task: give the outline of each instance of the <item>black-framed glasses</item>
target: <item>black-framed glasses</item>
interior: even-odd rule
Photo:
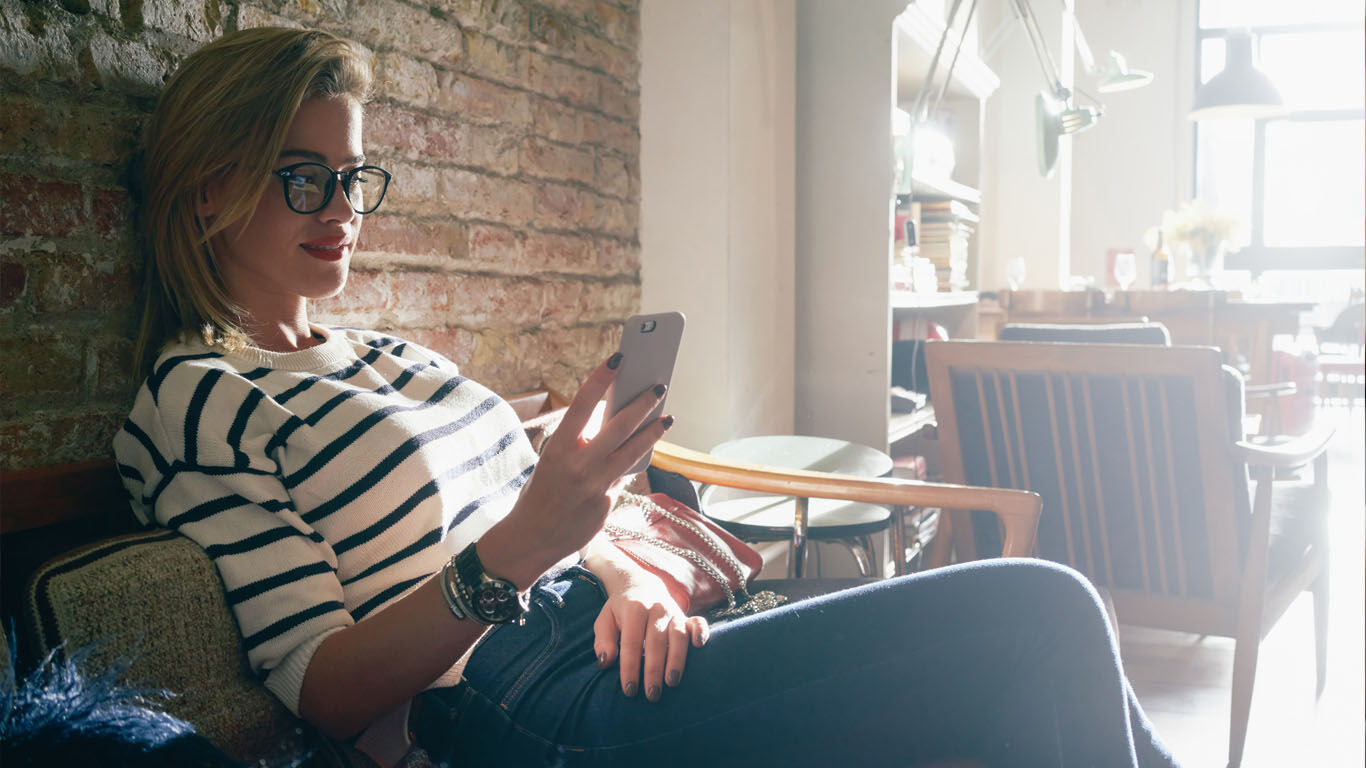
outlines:
[[[355,212],[361,214],[371,213],[380,206],[392,177],[390,173],[376,166],[362,166],[344,171],[337,171],[324,164],[316,162],[301,162],[272,172],[281,178],[286,202],[292,211],[301,214],[311,214],[320,211],[330,203],[340,180],[343,193]]]

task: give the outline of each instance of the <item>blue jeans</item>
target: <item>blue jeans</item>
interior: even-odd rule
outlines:
[[[471,657],[462,685],[426,692],[419,706],[424,715],[440,710],[437,724],[418,729],[418,741],[435,761],[460,766],[911,766],[940,760],[974,758],[995,766],[1170,766],[1175,764],[1154,736],[1124,678],[1102,606],[1089,584],[1072,570],[1043,561],[994,560],[889,580],[792,604],[716,626],[706,647],[690,649],[681,686],[666,688],[657,704],[621,693],[617,668],[599,669],[594,655],[592,626],[605,597],[594,575],[578,567],[537,585],[526,624],[496,627]]]

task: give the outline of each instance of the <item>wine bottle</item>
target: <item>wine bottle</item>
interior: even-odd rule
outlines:
[[[1170,257],[1163,241],[1163,234],[1159,231],[1157,244],[1151,259],[1151,287],[1155,290],[1164,290],[1169,287],[1170,277]]]

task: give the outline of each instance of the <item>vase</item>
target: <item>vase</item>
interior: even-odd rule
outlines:
[[[1217,275],[1222,272],[1225,250],[1225,243],[1221,242],[1206,247],[1185,243],[1180,245],[1185,263],[1185,287],[1193,289],[1211,289]]]

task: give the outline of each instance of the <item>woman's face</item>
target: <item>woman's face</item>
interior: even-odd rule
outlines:
[[[321,210],[310,214],[295,213],[286,202],[281,180],[273,175],[251,218],[230,227],[215,238],[216,266],[232,299],[256,320],[264,322],[296,315],[305,300],[334,296],[343,289],[363,218],[353,210],[338,182],[331,200]],[[288,130],[283,150],[273,166],[275,170],[308,160],[321,163],[342,172],[363,164],[361,107],[353,97],[307,99],[301,104]],[[211,186],[207,202],[213,205]]]

